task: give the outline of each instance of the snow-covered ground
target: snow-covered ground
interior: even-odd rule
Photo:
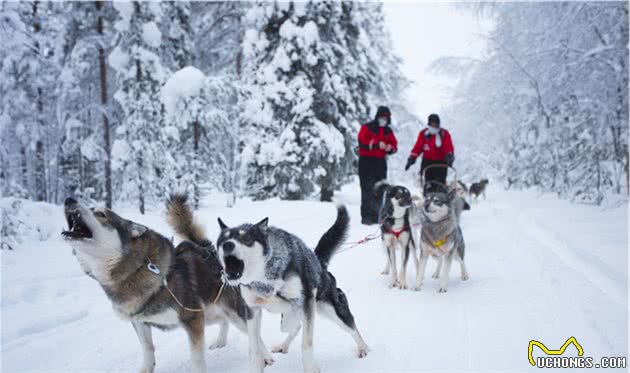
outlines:
[[[353,340],[330,322],[319,317],[315,331],[315,354],[323,372],[518,371],[533,369],[527,359],[528,342],[535,338],[554,350],[572,335],[581,343],[586,356],[627,356],[628,266],[627,205],[606,209],[569,203],[547,195],[490,188],[487,200],[474,204],[472,210],[464,213],[462,224],[467,246],[466,258],[472,279],[463,283],[458,277],[458,265],[453,265],[448,294],[437,294],[437,281],[429,278],[434,262],[430,263],[424,288],[421,292],[389,290],[381,273],[386,259],[377,240],[338,254],[332,261],[331,270],[346,293],[359,328],[372,350],[366,359],[355,359]],[[117,319],[98,284],[82,273],[70,250],[58,236],[44,242],[26,242],[13,252],[2,250],[2,372],[48,371],[63,372],[135,372],[141,365],[140,347],[130,324]],[[269,215],[272,224],[296,233],[312,246],[334,219],[335,209],[327,203],[271,201],[259,202],[240,201],[235,208],[226,208],[222,198],[209,198],[198,216],[213,238],[218,234],[217,215],[229,224],[255,221]],[[154,331],[157,361],[156,372],[187,372],[190,367],[186,335],[180,330],[168,332]],[[243,372],[247,370],[247,338],[232,328],[225,349],[207,352],[208,372]],[[358,240],[377,229],[359,225],[359,193],[357,185],[349,185],[337,198],[348,205],[353,221],[350,240]],[[300,372],[302,364],[298,337],[288,355],[276,355],[276,363],[267,372]],[[172,233],[159,210],[143,216],[125,207],[116,209],[124,216],[145,224],[171,237]],[[284,339],[279,330],[279,317],[266,313],[263,319],[263,338],[270,347]],[[218,332],[217,327],[208,327],[207,338],[209,343]],[[64,224],[60,207],[57,228],[60,232]],[[409,267],[409,281],[415,276],[415,269]]]

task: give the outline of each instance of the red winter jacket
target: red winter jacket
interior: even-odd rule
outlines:
[[[442,146],[438,149],[435,144],[436,139],[435,135],[427,135],[427,130],[425,127],[419,134],[416,142],[409,157],[415,159],[422,154],[424,159],[429,160],[444,160],[447,154],[454,153],[454,149],[450,134],[446,129],[440,129],[440,134],[442,142]]]
[[[359,157],[380,158],[384,158],[388,154],[394,154],[397,150],[397,140],[393,132],[389,126],[381,127],[374,121],[362,125],[358,135],[359,149]],[[391,151],[387,152],[379,148],[379,143],[381,141],[392,146]]]

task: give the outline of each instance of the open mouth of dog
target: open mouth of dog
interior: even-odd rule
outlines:
[[[235,281],[241,278],[243,274],[244,266],[244,262],[236,257],[232,255],[224,256],[225,272],[228,281]]]
[[[66,218],[68,225],[68,230],[61,231],[64,238],[73,240],[90,239],[94,237],[91,231],[84,222],[78,209],[75,209],[71,211],[66,211]]]

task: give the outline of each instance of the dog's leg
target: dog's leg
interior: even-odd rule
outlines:
[[[383,275],[389,275],[390,272],[391,262],[389,257],[389,253],[388,248],[384,240],[382,242],[385,249],[387,258],[386,265],[385,269],[380,273]]]
[[[447,288],[450,269],[452,263],[453,257],[453,253],[451,252],[452,253],[444,257],[443,261],[444,261],[442,270],[440,276],[440,287],[438,291],[439,293],[443,293],[447,292]]]
[[[402,251],[402,261],[400,273],[398,282],[399,284],[399,288],[402,289],[407,289],[407,279],[406,270],[409,257],[409,239],[407,239],[407,241],[405,245],[401,247]]]
[[[436,279],[439,278],[443,260],[442,257],[437,257],[437,265],[435,270],[433,274],[432,273],[432,278]]]
[[[398,285],[397,270],[396,262],[395,247],[394,245],[389,245],[388,248],[388,254],[390,265],[390,271],[391,269],[389,286],[390,288],[397,287]]]
[[[305,299],[304,308],[304,324],[302,348],[304,371],[306,373],[319,373],[319,368],[316,363],[314,357],[313,343],[314,331],[315,309],[315,294],[311,294],[311,296]]]
[[[225,347],[227,343],[227,339],[229,328],[229,323],[226,321],[220,323],[220,330],[216,340],[209,346],[209,350],[218,349]]]
[[[206,373],[205,352],[204,343],[205,345],[204,335],[205,321],[203,313],[198,315],[191,320],[184,323],[184,327],[189,337],[192,371],[194,373]]]
[[[456,260],[460,263],[461,271],[461,278],[464,282],[465,281],[469,279],[469,274],[466,267],[464,260],[457,254],[456,255]]]
[[[272,351],[274,353],[280,353],[284,354],[288,353],[288,352],[290,345],[295,338],[299,332],[301,328],[301,324],[299,324],[295,329],[290,332],[282,343],[282,344],[273,348]]]
[[[357,345],[357,357],[362,358],[366,356],[369,351],[369,348],[363,339],[356,326],[354,318],[349,308],[345,295],[342,291],[338,298],[340,300],[334,304],[332,304],[323,300],[317,302],[317,308],[319,313],[320,313],[332,321],[349,334],[351,335]]]
[[[421,290],[422,286],[427,263],[428,259],[428,255],[426,254],[422,248],[420,248],[420,253],[416,271],[416,284],[414,290],[419,291]]]
[[[247,327],[249,343],[249,350],[250,372],[261,373],[264,371],[265,362],[261,337],[261,324],[262,312],[260,308],[252,308],[253,317],[247,321]]]
[[[155,365],[155,348],[153,343],[152,336],[151,326],[141,322],[136,321],[132,321],[132,325],[137,335],[143,350],[143,365],[141,369],[140,368],[140,373],[153,373]]]
[[[227,316],[230,322],[240,331],[245,334],[250,335],[249,326],[249,322],[246,317],[236,312],[228,311]],[[267,366],[273,365],[275,361],[267,349],[265,344],[260,334],[258,335],[259,341],[259,351],[263,354],[264,364]]]
[[[411,252],[412,257],[413,256],[415,268],[416,270],[416,277],[418,276],[418,272],[420,261],[419,263],[419,258],[415,244],[411,241],[410,240],[409,244]],[[416,281],[417,283],[417,278]]]
[[[390,273],[390,267],[391,265],[389,257],[389,253],[387,253],[387,257],[385,269],[381,272],[381,275],[389,275]]]

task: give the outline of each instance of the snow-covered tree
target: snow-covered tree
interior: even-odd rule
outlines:
[[[160,89],[169,72],[164,68],[157,52],[160,46],[162,37],[156,22],[156,16],[160,11],[159,3],[131,2],[133,3],[115,3],[120,19],[115,26],[119,33],[118,44],[109,57],[109,63],[116,70],[119,83],[119,89],[114,96],[122,108],[126,119],[116,129],[116,138],[112,148],[113,168],[119,173],[122,198],[137,198],[140,213],[144,213],[146,201],[166,195],[171,188],[167,175],[171,170],[173,162],[170,153],[163,143],[164,118],[162,106],[160,102]]]
[[[484,9],[491,9],[496,19],[496,27],[488,37],[489,51],[483,59],[473,64],[457,89],[453,102],[455,120],[463,131],[468,126],[469,144],[478,143],[476,150],[491,156],[493,166],[500,168],[511,185],[540,188],[582,201],[601,203],[607,193],[621,191],[623,187],[623,161],[628,142],[628,3],[580,3],[560,2],[556,3],[507,3],[484,5]]]

